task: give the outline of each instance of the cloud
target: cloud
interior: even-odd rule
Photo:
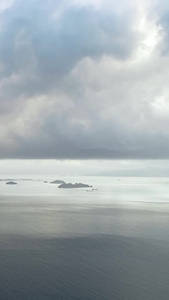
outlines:
[[[166,32],[164,13],[162,9],[158,11],[156,6],[150,2],[142,2],[138,7],[131,1],[122,0],[111,5],[110,1],[57,1],[45,0],[27,1],[15,0],[1,10],[0,35],[0,127],[1,136],[0,158],[57,158],[61,159],[126,158],[167,158],[169,153],[168,114],[169,110],[168,97],[169,58],[167,52],[164,56],[163,48],[168,44]]]

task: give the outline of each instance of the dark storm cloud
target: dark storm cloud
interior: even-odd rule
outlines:
[[[45,122],[42,128],[38,132],[34,127],[34,133],[28,136],[24,135],[19,135],[12,132],[12,137],[15,137],[15,141],[18,147],[13,147],[13,151],[8,153],[8,157],[13,158],[47,158],[70,159],[114,159],[126,158],[130,159],[134,158],[136,159],[145,158],[167,158],[169,149],[168,134],[161,134],[158,132],[146,131],[142,129],[136,131],[126,128],[116,120],[102,124],[93,114],[93,124],[88,131],[82,124],[73,124],[71,118],[65,115],[60,118],[55,118],[55,114],[52,115]],[[2,155],[2,157],[6,157],[6,150]]]
[[[59,87],[61,84],[62,78],[65,74],[69,73],[76,63],[86,57],[91,57],[97,60],[100,56],[107,55],[111,55],[120,59],[124,59],[132,53],[134,41],[133,40],[134,34],[131,29],[132,21],[131,11],[129,15],[118,15],[110,13],[108,8],[103,12],[93,7],[69,6],[64,8],[64,2],[56,1],[52,2],[44,1],[14,1],[13,6],[1,14],[0,56],[2,66],[1,69],[1,78],[9,78],[14,75],[18,75],[18,81],[4,83],[2,90],[6,98],[17,97],[22,93],[30,95],[42,94],[48,91],[57,85]]]

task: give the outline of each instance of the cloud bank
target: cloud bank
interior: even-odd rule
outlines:
[[[39,1],[13,0],[1,1],[0,8],[0,131],[1,135],[0,144],[0,158],[90,159],[108,159],[169,158],[169,92],[168,88],[169,70],[169,17],[166,1],[144,1],[137,3],[131,0],[121,0],[117,3],[110,1],[61,1],[43,0]]]

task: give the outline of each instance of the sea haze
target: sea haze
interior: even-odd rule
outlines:
[[[28,299],[60,299],[69,300],[73,299],[86,300],[115,300],[140,300],[145,299],[150,300],[169,299],[169,288],[168,284],[169,272],[169,233],[168,229],[169,201],[169,178],[82,177],[78,178],[41,178],[29,180],[20,180],[20,178],[13,178],[18,184],[14,186],[6,185],[6,181],[0,181],[0,299],[15,299],[19,300]],[[44,183],[44,180],[51,181],[55,179],[62,179],[69,183],[82,182],[92,185],[97,190],[75,189],[58,189],[56,184]]]

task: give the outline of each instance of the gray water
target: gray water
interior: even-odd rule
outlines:
[[[144,299],[149,300],[169,299],[169,287],[168,283],[169,273],[169,178],[116,178],[86,177],[79,180],[67,177],[66,181],[74,182],[79,181],[91,184],[98,190],[92,192],[85,189],[65,190],[58,189],[56,185],[44,184],[42,178],[30,181],[17,180],[17,186],[7,186],[3,180],[0,184],[0,299],[40,299],[66,299],[93,300],[98,299],[107,300],[111,299],[140,300]]]

